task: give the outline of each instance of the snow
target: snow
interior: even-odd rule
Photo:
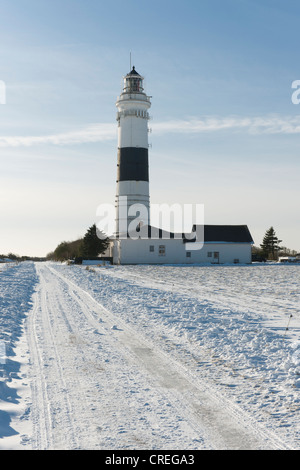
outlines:
[[[5,448],[5,438],[9,438],[9,446],[14,445],[18,445],[23,428],[22,421],[26,426],[26,405],[27,395],[29,392],[26,380],[26,373],[21,372],[21,365],[28,363],[23,351],[25,342],[24,333],[24,322],[27,315],[32,306],[32,297],[35,285],[38,280],[34,265],[25,263],[21,265],[14,264],[8,265],[0,265],[0,449]],[[17,431],[10,423],[14,419],[20,424]],[[23,393],[23,400],[18,396]]]
[[[113,266],[91,267],[46,263],[31,263],[27,262],[0,271],[0,449],[252,449],[299,449],[300,369],[300,322],[299,309],[300,285],[300,265],[256,264],[249,266]]]

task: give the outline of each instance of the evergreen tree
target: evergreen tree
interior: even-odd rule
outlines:
[[[279,240],[277,236],[273,227],[270,227],[266,232],[261,245],[260,246],[262,249],[263,253],[266,258],[274,260],[277,259],[278,251],[280,250],[280,246],[279,246],[282,241],[283,240]]]
[[[85,258],[94,258],[105,252],[109,245],[109,238],[102,232],[98,230],[95,224],[89,228],[84,237],[82,242],[81,249],[81,256]]]

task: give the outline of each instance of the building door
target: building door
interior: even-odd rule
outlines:
[[[220,256],[219,252],[214,252],[213,255],[213,264],[219,264],[219,259],[220,258],[219,254]]]

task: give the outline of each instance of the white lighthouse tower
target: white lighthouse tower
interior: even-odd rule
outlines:
[[[130,73],[124,77],[124,86],[123,91],[117,100],[116,105],[118,109],[117,117],[118,125],[118,156],[117,179],[116,204],[116,238],[127,238],[129,224],[138,217],[143,224],[150,224],[149,170],[148,157],[148,124],[149,116],[148,111],[151,105],[150,98],[144,93],[143,82],[144,78],[133,67]]]

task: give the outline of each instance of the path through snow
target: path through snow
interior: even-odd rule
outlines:
[[[24,364],[9,385],[24,394],[24,399],[14,401],[23,405],[9,425],[15,435],[3,432],[2,448],[67,449],[279,449],[297,448],[299,441],[299,392],[297,374],[299,344],[294,342],[300,329],[296,299],[282,302],[270,292],[259,301],[251,289],[251,282],[257,283],[258,270],[251,266],[242,273],[241,268],[220,275],[220,271],[197,267],[119,267],[86,269],[82,267],[37,262],[34,272],[34,264],[22,264],[14,273],[31,279],[31,290],[37,286],[33,298],[33,308],[29,309],[18,356],[30,361],[30,368]],[[293,327],[286,335],[283,326],[293,310]],[[235,284],[241,283],[240,293],[235,292],[229,278],[236,275]],[[270,306],[278,308],[272,320]],[[27,392],[21,390],[20,381],[27,386]],[[2,395],[0,405],[10,402]],[[298,284],[292,287],[297,294]],[[291,277],[295,284],[299,278]],[[264,276],[269,273],[267,265]]]

